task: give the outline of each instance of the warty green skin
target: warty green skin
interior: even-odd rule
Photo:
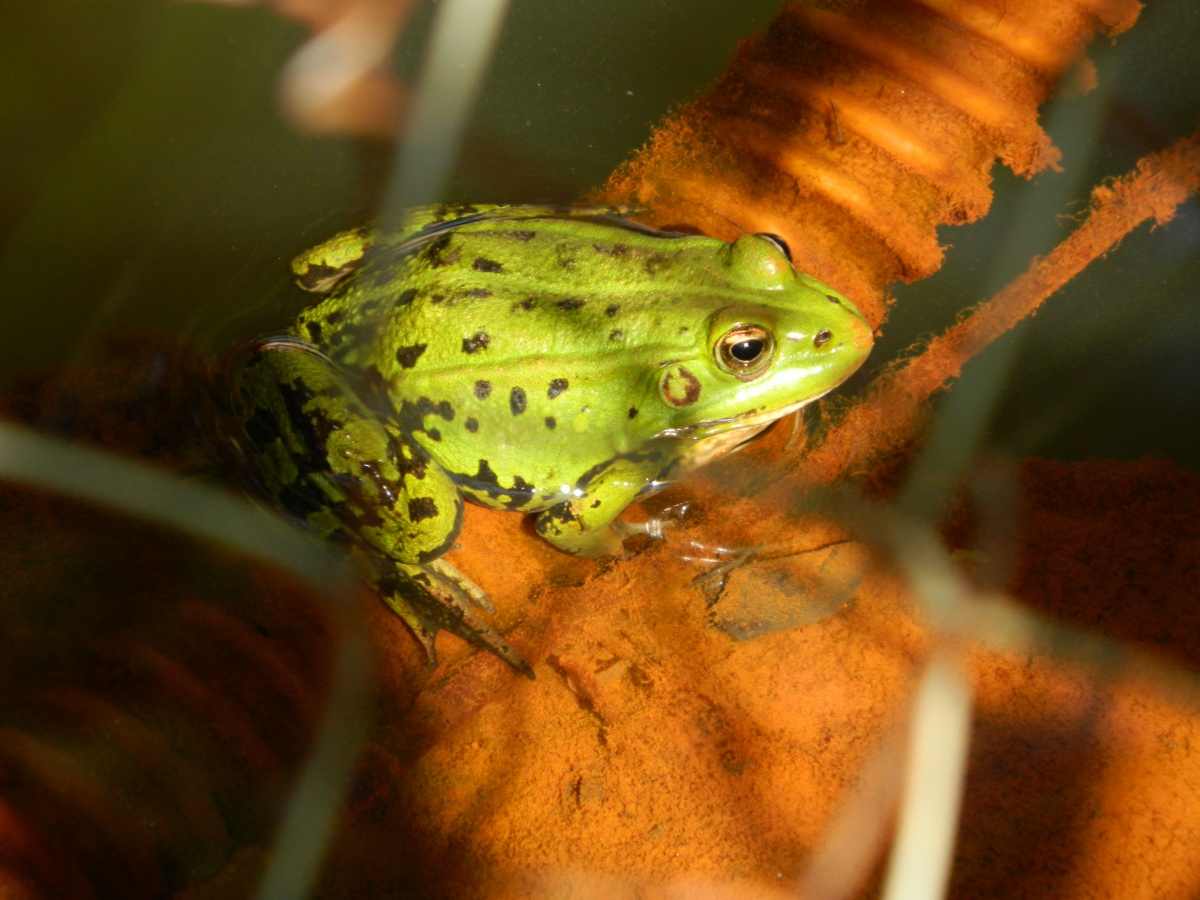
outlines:
[[[559,211],[533,207],[436,207],[414,211],[391,232],[350,231],[298,257],[293,266],[298,284],[325,296],[302,313],[287,337],[260,343],[240,371],[248,457],[271,496],[321,534],[345,538],[387,600],[431,651],[436,630],[444,627],[490,649],[526,673],[527,666],[470,607],[490,609],[481,591],[441,560],[461,527],[463,496],[487,506],[537,514],[537,532],[560,550],[582,556],[614,555],[633,528],[618,517],[634,498],[739,445],[776,419],[831,391],[862,364],[872,346],[871,330],[848,299],[793,268],[776,239],[748,234],[729,244],[709,238],[651,232],[596,210]]]

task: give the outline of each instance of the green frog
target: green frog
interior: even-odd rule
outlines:
[[[583,558],[621,554],[624,539],[639,532],[661,533],[656,522],[632,525],[620,517],[629,503],[751,439],[765,427],[835,388],[861,365],[872,347],[872,331],[850,300],[792,266],[786,245],[777,236],[745,234],[730,244],[706,237],[655,231],[621,218],[622,209],[477,206],[440,206],[413,210],[393,227],[351,230],[297,257],[292,268],[298,286],[321,295],[283,336],[258,341],[242,358],[236,382],[244,457],[272,499],[318,534],[343,542],[380,593],[416,635],[433,666],[435,634],[443,628],[488,649],[528,676],[528,665],[476,611],[493,612],[484,593],[443,559],[462,528],[464,498],[494,508],[536,514],[535,531],[556,548]]]

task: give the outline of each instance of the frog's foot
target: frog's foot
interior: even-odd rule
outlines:
[[[425,650],[430,667],[436,665],[437,659],[434,643],[438,630],[446,630],[465,640],[491,652],[531,679],[535,676],[530,668],[493,627],[476,614],[476,608],[491,614],[493,606],[480,588],[445,561],[440,559],[424,565],[395,563],[393,576],[379,579],[377,587],[388,606],[401,617]]]

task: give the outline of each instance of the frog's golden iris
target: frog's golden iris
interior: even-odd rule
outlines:
[[[872,346],[871,331],[850,301],[792,267],[785,244],[771,235],[746,235],[733,242],[649,231],[618,219],[611,210],[557,210],[533,207],[435,207],[412,211],[394,231],[350,231],[302,255],[292,265],[299,285],[325,296],[302,313],[287,337],[260,342],[244,360],[237,378],[246,458],[270,497],[322,535],[344,538],[386,600],[408,623],[433,659],[433,636],[443,627],[492,650],[523,672],[529,668],[472,608],[491,609],[481,591],[440,558],[459,534],[464,496],[487,506],[537,514],[536,532],[562,551],[583,556],[614,554],[634,528],[619,517],[633,499],[742,443],[770,423],[830,391],[860,366]]]

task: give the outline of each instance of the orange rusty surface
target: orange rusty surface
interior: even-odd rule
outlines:
[[[996,160],[1027,176],[1057,163],[1058,154],[1038,124],[1038,109],[1098,30],[1114,35],[1133,25],[1141,6],[1132,0],[1087,4],[1033,0],[897,3],[882,0],[845,0],[838,2],[788,4],[763,36],[744,42],[728,71],[707,91],[658,128],[648,144],[593,199],[649,206],[654,224],[690,228],[729,240],[744,232],[772,232],[787,239],[798,266],[847,294],[877,326],[885,317],[887,283],[924,278],[940,267],[942,255],[935,228],[977,220],[990,207],[990,171]]]
[[[890,724],[903,714],[929,639],[901,583],[881,569],[871,574],[846,608],[812,624],[738,644],[713,628],[701,592],[688,585],[699,569],[680,560],[691,540],[704,541],[728,502],[719,492],[702,499],[699,517],[637,557],[612,565],[547,559],[513,515],[473,509],[459,564],[493,594],[507,636],[534,666],[536,682],[514,677],[500,662],[449,639],[440,646],[444,665],[425,680],[414,664],[410,640],[381,609],[371,614],[388,648],[385,677],[405,700],[392,710],[385,700],[321,894],[339,897],[406,887],[409,896],[484,897],[663,896],[682,885],[733,891],[716,896],[765,896],[794,884],[833,810]],[[1200,759],[1189,751],[1198,734],[1195,704],[1125,671],[1111,684],[1052,658],[977,650],[968,655],[978,691],[970,770],[954,878],[955,896],[1187,896],[1200,887]],[[1019,559],[1011,585],[1018,597],[1045,614],[1155,651],[1193,669],[1200,663],[1200,614],[1192,602],[1200,585],[1200,481],[1164,462],[1060,464],[1029,460],[1020,469]],[[970,514],[963,511],[947,530],[950,547],[970,546]],[[415,703],[408,705],[413,677],[426,681]],[[806,525],[787,537],[803,543]]]

